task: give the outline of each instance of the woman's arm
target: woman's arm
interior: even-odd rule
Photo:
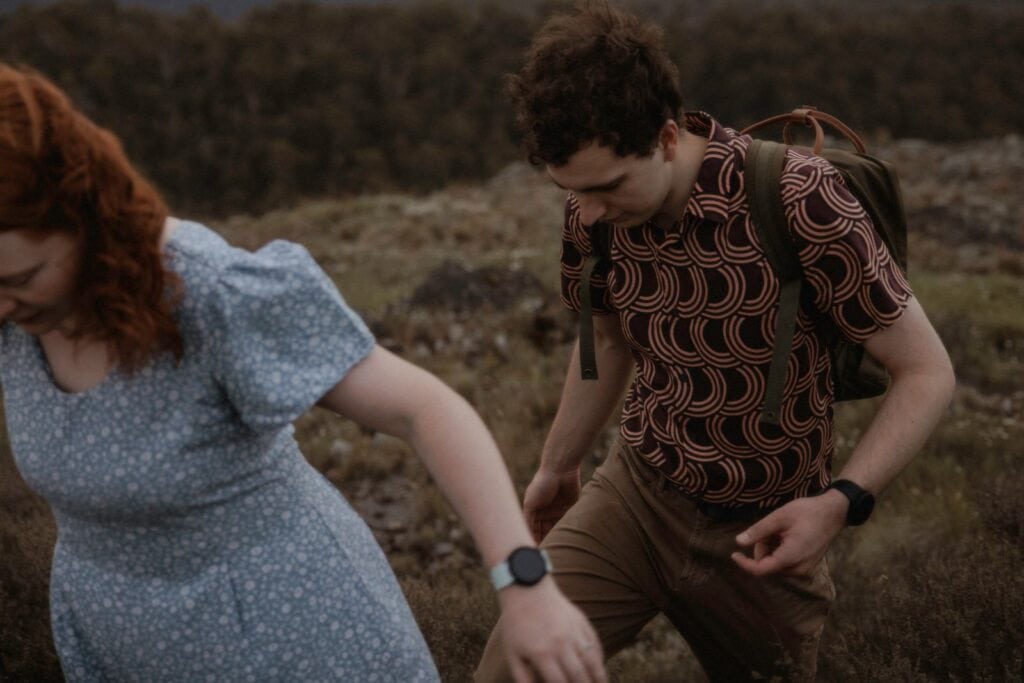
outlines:
[[[403,439],[413,447],[470,531],[488,568],[503,562],[516,547],[533,545],[500,453],[484,423],[468,403],[436,377],[378,346],[319,401],[320,405],[368,427]],[[605,675],[599,641],[585,617],[560,594],[550,575],[533,587],[509,586],[498,593],[507,628],[503,629],[506,651],[518,680],[530,680],[527,666],[546,680],[605,681]]]

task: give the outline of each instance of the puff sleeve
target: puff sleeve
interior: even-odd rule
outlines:
[[[211,295],[210,311],[211,365],[215,380],[221,385],[242,421],[254,430],[277,429],[286,426],[311,407],[375,346],[374,337],[360,317],[348,307],[333,283],[303,247],[290,242],[274,241],[255,253],[234,249],[236,256],[220,271]]]

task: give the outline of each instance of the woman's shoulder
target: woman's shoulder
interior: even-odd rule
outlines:
[[[168,265],[178,276],[185,280],[204,279],[215,279],[230,268],[233,262],[240,258],[242,250],[229,244],[223,237],[203,224],[184,220],[176,220],[164,247],[164,252],[168,259]]]
[[[254,251],[231,245],[220,234],[200,223],[179,219],[165,246],[165,252],[169,258],[169,266],[187,283],[194,281],[220,281],[229,285],[239,279],[261,278],[276,279],[285,273],[296,270],[306,272],[320,270],[318,266],[305,248],[298,244],[282,240],[275,240]]]
[[[182,314],[192,313],[223,323],[229,318],[242,318],[268,308],[291,307],[298,303],[316,297],[319,290],[327,290],[340,299],[333,284],[305,248],[293,242],[275,240],[254,251],[230,245],[223,237],[204,225],[188,221],[178,221],[165,246],[169,267],[180,277],[183,287]]]
[[[186,304],[197,303],[195,299],[237,291],[257,293],[265,285],[271,286],[288,272],[296,268],[305,269],[316,266],[304,248],[294,243],[275,241],[254,252],[231,245],[217,232],[198,222],[178,220],[164,247],[170,269],[178,275],[184,287]],[[307,263],[296,264],[296,256]]]

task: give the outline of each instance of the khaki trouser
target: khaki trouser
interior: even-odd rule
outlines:
[[[685,639],[712,681],[759,679],[813,680],[815,672],[819,638],[835,593],[824,559],[810,577],[752,577],[734,563],[729,554],[738,549],[734,537],[752,522],[717,522],[698,511],[696,505],[628,448],[618,444],[585,487],[579,500],[541,543],[550,555],[559,588],[588,616],[601,639],[607,657],[631,643],[645,624],[662,611]],[[497,635],[500,620],[488,643],[475,677],[482,683],[512,681]]]

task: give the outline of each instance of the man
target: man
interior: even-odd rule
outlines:
[[[611,224],[610,266],[593,279],[596,381],[581,380],[578,343],[573,353],[558,412],[542,452],[540,467],[525,494],[524,511],[532,530],[549,554],[559,586],[591,619],[609,656],[629,643],[649,620],[662,611],[682,634],[712,680],[814,678],[819,637],[835,593],[824,555],[844,525],[864,521],[874,498],[919,449],[950,401],[955,380],[947,354],[911,290],[836,170],[819,158],[791,149],[787,154],[781,194],[806,280],[778,426],[759,420],[774,338],[779,285],[751,224],[743,176],[747,138],[700,112],[683,113],[675,68],[666,55],[658,30],[612,8],[591,6],[546,22],[511,86],[529,155],[569,194],[563,230],[562,299],[580,311],[580,272],[592,248],[589,227],[600,220]],[[816,321],[825,316],[885,365],[893,380],[880,409],[837,478],[845,483],[830,486],[833,443],[830,361]],[[581,494],[579,465],[627,389],[618,442]],[[492,636],[476,676],[483,681],[509,679]]]

